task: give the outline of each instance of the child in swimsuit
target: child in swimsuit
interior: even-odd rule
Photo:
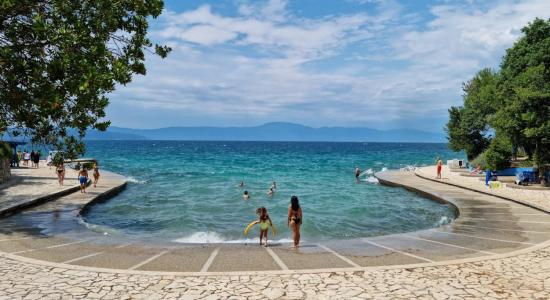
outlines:
[[[272,222],[269,216],[265,207],[261,207],[256,210],[256,214],[259,216],[259,220],[254,223],[260,225],[260,245],[261,247],[263,238],[265,238],[265,244],[263,244],[267,247],[268,242],[268,238],[267,236],[269,227],[272,226]]]

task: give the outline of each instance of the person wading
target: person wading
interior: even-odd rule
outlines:
[[[293,233],[293,238],[294,244],[293,248],[299,247],[300,237],[300,228],[303,219],[302,210],[299,204],[299,200],[297,196],[291,196],[291,203],[288,209],[288,222],[287,224],[291,229]]]

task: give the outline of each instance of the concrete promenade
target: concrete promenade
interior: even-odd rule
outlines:
[[[291,251],[287,245],[276,245],[266,248],[253,245],[183,245],[179,244],[149,245],[136,241],[118,241],[109,236],[91,233],[87,234],[40,235],[30,234],[24,230],[5,232],[0,235],[0,296],[11,298],[40,298],[46,296],[53,298],[180,298],[197,299],[242,298],[329,299],[340,298],[409,299],[414,297],[428,299],[524,299],[549,298],[550,285],[550,214],[492,196],[426,180],[408,172],[385,172],[376,175],[383,184],[402,186],[440,201],[451,203],[458,208],[461,216],[449,225],[423,231],[363,239],[304,245],[299,251]],[[72,205],[73,209],[81,209],[85,203],[122,184],[116,177],[104,179],[95,196],[73,194],[23,214],[44,213]]]

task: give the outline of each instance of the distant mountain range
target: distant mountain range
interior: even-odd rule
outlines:
[[[86,137],[87,140],[221,140],[244,141],[321,141],[342,142],[346,141],[353,142],[426,142],[439,143],[446,142],[445,134],[409,129],[382,130],[360,127],[328,127],[314,128],[297,124],[276,122],[253,127],[170,127],[155,129],[135,129],[112,126],[105,132],[89,130]]]

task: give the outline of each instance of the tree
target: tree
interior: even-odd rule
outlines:
[[[165,46],[153,45],[147,37],[148,19],[159,16],[163,8],[163,0],[120,0],[116,1],[94,0],[3,0],[0,5],[0,134],[8,130],[15,135],[24,134],[31,137],[34,143],[53,144],[73,156],[85,152],[82,140],[88,127],[104,131],[111,123],[105,120],[105,109],[109,102],[107,95],[114,90],[116,84],[128,85],[134,74],[146,75],[144,51],[149,51],[164,58],[171,49]],[[70,134],[75,129],[77,134]]]
[[[457,151],[464,150],[469,160],[471,160],[479,155],[489,146],[491,138],[491,128],[489,124],[492,117],[495,113],[499,100],[496,90],[496,85],[498,81],[498,74],[489,69],[483,69],[476,74],[472,79],[463,85],[463,89],[464,93],[463,97],[464,105],[460,107],[451,107],[449,114],[450,118],[445,129],[448,135],[449,145],[451,149]]]
[[[506,168],[510,166],[512,154],[512,145],[509,141],[507,137],[502,135],[496,135],[492,140],[487,150],[483,154],[488,168],[494,170],[501,170]]]
[[[550,162],[550,19],[544,20],[537,18],[521,30],[525,34],[517,41],[512,48],[508,49],[501,64],[501,77],[499,86],[502,91],[504,105],[495,118],[493,124],[497,130],[507,135],[514,144],[523,147],[539,168],[544,172],[544,165]]]

